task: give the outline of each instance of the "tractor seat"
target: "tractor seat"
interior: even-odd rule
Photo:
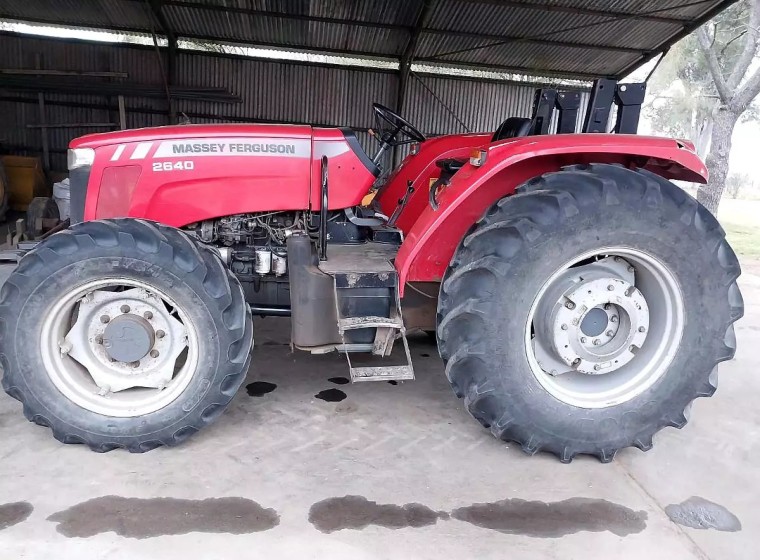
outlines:
[[[491,142],[512,138],[526,136],[530,134],[532,126],[532,119],[528,118],[514,117],[509,117],[498,128],[492,137]],[[443,170],[443,176],[449,178],[462,168],[462,167],[468,160],[450,158],[448,159],[437,160],[436,165]]]
[[[492,137],[491,142],[494,142],[506,139],[526,136],[530,134],[532,125],[532,119],[528,118],[514,117],[509,117],[499,126]]]
[[[443,159],[436,161],[436,165],[441,168],[444,173],[450,176],[454,174],[461,169],[463,165],[467,162],[467,160],[463,160],[451,158],[447,159]]]

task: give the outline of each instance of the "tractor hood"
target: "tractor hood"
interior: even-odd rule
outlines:
[[[257,136],[263,136],[269,138],[311,138],[313,129],[308,125],[254,124],[193,124],[135,129],[102,133],[90,134],[72,140],[69,147],[73,149],[82,148],[96,148],[116,144],[123,144],[135,142],[195,138],[217,138]]]

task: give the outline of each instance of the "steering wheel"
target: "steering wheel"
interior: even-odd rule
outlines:
[[[380,141],[384,142],[390,146],[396,146],[406,144],[413,142],[423,142],[427,139],[420,131],[405,119],[390,109],[378,103],[373,103],[373,108],[377,125],[380,132]],[[400,133],[407,138],[397,140],[396,137]],[[383,123],[390,125],[390,128],[386,127]]]

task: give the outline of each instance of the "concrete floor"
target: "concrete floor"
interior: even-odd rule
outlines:
[[[721,367],[721,385],[716,397],[696,402],[690,423],[681,431],[667,429],[657,437],[653,451],[624,450],[611,465],[584,456],[565,466],[550,456],[527,457],[514,446],[498,442],[468,416],[447,385],[435,347],[422,338],[412,342],[418,380],[394,386],[386,383],[336,385],[327,378],[348,375],[344,361],[336,356],[314,357],[289,351],[286,324],[273,318],[257,322],[257,344],[249,380],[276,384],[274,391],[254,398],[243,389],[217,423],[182,446],[134,456],[120,450],[99,456],[79,446],[62,446],[44,429],[24,421],[18,402],[0,394],[0,558],[232,558],[351,558],[568,558],[726,559],[757,558],[760,535],[758,466],[760,413],[757,401],[760,390],[760,275],[746,274],[742,279],[747,315],[737,326],[738,356]],[[735,532],[686,528],[670,521],[664,509],[694,496],[719,504],[739,518],[742,528]],[[313,395],[332,387],[348,394],[342,402],[324,402]]]

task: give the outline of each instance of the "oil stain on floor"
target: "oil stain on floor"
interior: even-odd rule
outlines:
[[[328,381],[337,385],[342,385],[347,384],[351,381],[348,378],[344,377],[330,377],[332,378],[328,378]]]
[[[15,525],[24,521],[30,516],[33,510],[33,506],[28,502],[22,501],[3,504],[0,504],[0,531]]]
[[[260,397],[273,391],[276,389],[277,385],[273,383],[266,382],[260,381],[256,381],[258,382],[253,382],[246,385],[246,390],[248,395],[254,397]]]
[[[700,497],[693,496],[683,502],[666,506],[665,511],[669,518],[676,523],[688,527],[698,529],[715,529],[721,531],[735,532],[743,529],[740,520],[725,507]]]
[[[327,402],[338,402],[343,400],[348,396],[344,392],[338,389],[333,388],[329,389],[323,390],[318,393],[314,395],[315,398],[323,400]]]
[[[279,524],[279,516],[275,510],[266,508],[251,500],[238,497],[213,498],[202,500],[193,500],[169,498],[140,499],[115,496],[104,496],[83,502],[47,517],[49,521],[57,522],[57,531],[67,537],[87,538],[101,533],[112,532],[124,537],[140,539],[169,535],[179,535],[193,532],[243,534],[265,531],[273,528]]]
[[[452,518],[504,533],[546,538],[556,538],[582,531],[596,532],[609,531],[619,536],[642,532],[646,528],[647,512],[637,511],[605,500],[581,498],[573,498],[557,502],[526,501],[519,499],[510,499],[489,503],[480,503],[454,510],[451,514]]]
[[[421,504],[411,503],[403,505],[387,504],[379,504],[360,496],[350,495],[342,497],[328,498],[312,505],[309,512],[309,521],[319,530],[324,533],[330,533],[344,529],[363,529],[371,525],[392,529],[398,529],[410,527],[417,528],[435,524],[440,519],[448,519],[449,515],[445,512],[437,512]]]

